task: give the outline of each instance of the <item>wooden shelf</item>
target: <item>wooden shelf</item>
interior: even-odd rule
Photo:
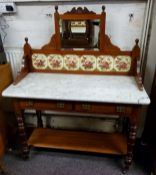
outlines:
[[[33,132],[28,141],[28,145],[36,147],[51,148],[69,150],[81,151],[90,152],[100,153],[115,154],[122,155],[126,154],[127,150],[127,141],[126,137],[119,133],[108,134],[108,133],[85,132],[81,131],[73,131],[61,130],[42,128],[38,128],[33,131]]]

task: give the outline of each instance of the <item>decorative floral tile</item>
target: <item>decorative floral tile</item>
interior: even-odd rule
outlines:
[[[80,62],[80,68],[85,71],[94,71],[96,68],[96,57],[92,55],[83,55],[82,57],[81,55]]]
[[[74,71],[79,70],[79,56],[75,55],[65,55],[64,58],[64,67],[66,70],[70,70]]]
[[[63,69],[63,57],[61,55],[55,54],[50,54],[47,58],[48,61],[48,65],[51,70],[59,70]]]
[[[79,71],[77,70],[86,71],[93,71],[96,69],[100,72],[127,72],[130,70],[131,66],[131,57],[129,56],[117,56],[114,58],[113,56],[109,55],[101,55],[97,57],[96,57],[92,55],[84,55],[80,56],[76,55],[67,55],[51,54],[47,56],[43,54],[33,54],[32,57],[32,64],[35,69],[39,69],[44,70],[44,69],[57,70],[62,70],[64,69],[68,71]]]
[[[117,56],[116,58],[115,56],[114,63],[114,70],[118,72],[128,72],[130,70],[131,64],[131,57],[129,56]]]
[[[47,68],[47,59],[46,55],[42,54],[33,54],[32,57],[32,64],[35,69],[42,69],[43,70]]]
[[[113,70],[113,62],[114,58],[112,56],[106,55],[101,55],[97,57],[97,70],[100,71],[105,72],[109,72]]]

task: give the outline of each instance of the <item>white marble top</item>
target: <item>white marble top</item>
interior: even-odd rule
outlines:
[[[122,76],[100,75],[87,75],[67,74],[45,73],[30,73],[16,85],[11,85],[6,89],[4,90],[2,94],[4,97],[21,98],[37,99],[56,100],[80,101],[93,102],[121,103],[122,104],[141,104],[145,105],[150,103],[150,100],[145,90],[141,91],[138,88],[134,77],[130,76]]]

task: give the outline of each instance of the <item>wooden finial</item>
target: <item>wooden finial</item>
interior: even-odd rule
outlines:
[[[58,6],[55,6],[55,12],[58,12]]]
[[[30,55],[31,49],[31,47],[28,42],[28,38],[26,36],[25,38],[24,51],[25,56],[26,55]]]
[[[27,44],[28,42],[28,38],[26,36],[25,41]]]
[[[102,6],[102,12],[105,12],[105,6]]]
[[[139,39],[136,39],[135,42],[137,46],[139,43]]]

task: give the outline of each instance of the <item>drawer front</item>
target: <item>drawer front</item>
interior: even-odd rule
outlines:
[[[20,108],[23,109],[30,109],[45,110],[51,110],[66,111],[71,111],[72,109],[72,103],[65,102],[55,101],[50,101],[34,100],[23,100],[21,101],[20,102]]]
[[[19,104],[21,109],[28,109],[45,110],[51,110],[73,112],[91,113],[111,114],[118,114],[122,115],[127,114],[131,114],[132,110],[132,107],[128,106],[120,105],[110,105],[98,103],[87,103],[75,102],[77,103],[58,101],[49,101],[37,100],[33,100],[29,99],[31,100],[20,100]]]
[[[75,109],[77,112],[81,112],[96,113],[111,114],[130,114],[132,111],[131,107],[124,106],[112,105],[101,104],[83,103],[79,103],[75,104]]]
[[[111,106],[107,106],[102,104],[98,104],[84,103],[77,103],[75,106],[75,110],[79,112],[83,112],[94,113],[113,113],[115,112],[115,108]]]
[[[123,106],[117,105],[116,108],[116,112],[120,114],[123,114],[121,113],[126,114],[131,114],[132,112],[132,107],[127,106]]]

